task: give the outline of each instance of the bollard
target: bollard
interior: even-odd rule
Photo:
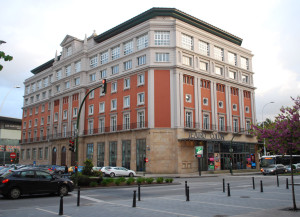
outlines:
[[[134,192],[133,195],[133,203],[132,207],[136,207],[136,190],[132,191]]]
[[[225,193],[225,179],[223,177],[223,193]]]
[[[61,194],[59,210],[59,215],[63,215],[63,195]]]
[[[190,201],[189,196],[189,186],[187,186],[187,190],[186,201]]]
[[[185,194],[187,197],[187,181],[185,181]]]
[[[279,182],[278,173],[277,176],[277,187],[279,187]]]
[[[138,201],[142,201],[140,199],[140,184],[138,184]]]
[[[80,206],[80,186],[78,186],[78,190],[77,199],[77,206]]]
[[[255,184],[254,177],[252,177],[253,189],[254,191],[255,189]]]
[[[289,189],[288,182],[288,178],[286,178],[286,189]]]
[[[263,184],[261,179],[260,182],[260,192],[263,192]]]
[[[230,197],[231,196],[230,191],[230,184],[229,183],[227,184],[228,190],[228,197]]]

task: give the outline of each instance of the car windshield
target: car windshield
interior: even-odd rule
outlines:
[[[4,177],[4,178],[9,176],[13,173],[11,172],[7,172],[3,174],[2,177]]]
[[[266,167],[268,168],[274,168],[275,166],[276,165],[272,164],[268,166]]]

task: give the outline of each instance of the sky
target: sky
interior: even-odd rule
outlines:
[[[254,0],[250,1],[240,0],[149,0],[145,1],[127,0],[102,1],[98,0],[25,0],[0,0],[0,39],[8,43],[0,45],[0,50],[14,57],[13,61],[7,62],[0,60],[4,67],[0,74],[0,116],[22,118],[22,111],[24,91],[24,80],[34,75],[30,71],[55,57],[55,52],[62,52],[60,44],[67,34],[83,40],[85,35],[90,36],[95,31],[100,34],[112,28],[153,7],[166,7],[175,8],[224,30],[243,39],[242,47],[252,51],[254,55],[252,61],[254,77],[256,112],[256,121],[260,122],[266,118],[274,119],[280,112],[279,108],[293,105],[292,97],[296,98],[300,93],[300,71],[299,67],[300,35],[300,27],[299,23],[300,17],[300,0]],[[16,85],[22,87],[17,89]]]

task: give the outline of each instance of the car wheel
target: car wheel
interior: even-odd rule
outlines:
[[[16,188],[12,188],[9,193],[9,197],[12,199],[18,199],[20,197],[21,193],[20,189]]]
[[[115,177],[115,173],[110,173],[110,177]]]
[[[61,186],[59,189],[59,193],[58,191],[60,197],[62,195],[65,196],[68,194],[68,189],[66,185]]]
[[[129,173],[129,177],[134,177],[134,174],[133,173]]]
[[[59,171],[58,174],[61,175],[62,173],[62,171]]]

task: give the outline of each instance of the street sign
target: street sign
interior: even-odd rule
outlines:
[[[195,156],[199,158],[199,157],[203,157],[203,146],[195,146]]]
[[[16,153],[12,152],[11,154],[10,152],[10,158],[14,159],[15,157],[16,159]]]

